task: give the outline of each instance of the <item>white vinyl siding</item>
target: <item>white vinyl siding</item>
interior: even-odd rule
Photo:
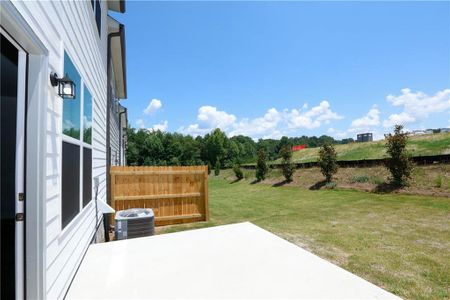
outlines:
[[[68,52],[79,73],[91,92],[93,101],[92,106],[93,123],[92,140],[92,155],[93,159],[92,178],[99,176],[99,199],[106,202],[106,117],[107,75],[106,66],[107,52],[106,3],[101,1],[102,11],[102,35],[98,34],[95,18],[90,1],[18,1],[13,4],[29,25],[42,43],[48,50],[48,69],[41,71],[46,72],[56,71],[59,75],[63,75],[64,51]],[[44,276],[45,292],[48,298],[63,298],[95,231],[95,215],[93,202],[89,203],[62,231],[61,226],[61,170],[62,128],[62,104],[64,100],[57,95],[55,89],[48,83],[48,95],[47,102],[41,101],[46,107],[47,128],[46,133],[46,150],[45,191],[46,199],[42,199],[46,204],[45,253],[42,254],[46,263]]]
[[[123,147],[124,147],[123,141],[120,141],[121,137],[120,130],[119,106],[119,101],[113,100],[111,104],[110,119],[110,136],[111,158],[111,165],[124,165],[124,160],[120,158],[121,153],[124,153]],[[111,62],[111,76],[110,85],[112,88],[111,94],[113,99],[116,99],[115,87],[114,68]]]

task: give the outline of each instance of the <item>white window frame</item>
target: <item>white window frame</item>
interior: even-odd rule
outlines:
[[[64,115],[63,103],[61,109],[61,131],[60,135],[61,139],[61,147],[60,164],[61,168],[60,177],[61,175],[60,184],[61,205],[60,222],[61,235],[70,230],[80,215],[83,210],[88,208],[92,202],[93,188],[93,145],[92,147],[93,140],[94,108],[93,110],[94,102],[94,97],[88,86],[86,85],[77,65],[66,48],[63,53],[63,67],[64,65],[64,53],[66,53],[80,76],[80,90],[79,94],[80,100],[80,137],[77,139],[63,133]],[[62,142],[67,142],[80,148],[80,154],[79,185],[79,211],[69,222],[65,227],[63,227],[62,212],[62,175],[63,177],[62,168],[63,159],[62,152]],[[84,153],[83,148],[89,148],[91,151],[91,198],[87,204],[83,208],[83,170],[84,164],[83,157]],[[84,142],[84,89],[85,85],[91,95],[91,122],[92,126],[91,133],[91,144]],[[61,98],[61,101],[72,101],[69,99],[65,99]]]

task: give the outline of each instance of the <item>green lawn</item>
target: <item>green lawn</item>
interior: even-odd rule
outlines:
[[[450,133],[441,133],[436,134],[410,137],[407,148],[413,156],[437,155],[444,154],[450,154]],[[374,159],[384,158],[385,154],[384,141],[380,141],[363,143],[354,143],[342,145],[336,145],[335,147],[338,154],[338,160],[351,160]],[[310,148],[294,152],[293,158],[294,162],[311,162],[317,160],[319,148]]]
[[[345,190],[325,190],[313,191],[292,187],[274,187],[262,184],[251,184],[247,181],[235,183],[219,178],[212,178],[209,183],[211,220],[207,222],[174,226],[161,229],[161,233],[246,221],[250,221],[372,282],[404,298],[417,299],[443,299],[450,297],[450,198],[445,198],[390,194],[377,194]]]

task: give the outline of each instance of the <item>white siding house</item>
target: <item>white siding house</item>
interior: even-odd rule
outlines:
[[[12,261],[2,260],[1,298],[7,297],[38,299],[64,297],[89,245],[94,239],[97,232],[103,232],[101,211],[96,212],[95,199],[95,183],[98,179],[98,200],[107,202],[107,173],[111,164],[125,164],[124,153],[124,128],[126,124],[126,109],[118,105],[118,100],[126,98],[124,36],[124,27],[108,16],[108,11],[124,12],[124,1],[1,1],[2,64],[12,61],[12,68],[18,72],[12,86],[17,86],[16,105],[17,110],[16,143],[2,140],[2,149],[7,146],[15,149],[14,186],[14,197],[9,200],[3,193],[2,181],[2,252],[12,251]],[[50,76],[54,71],[61,79],[66,73],[75,84],[75,99],[62,98],[57,87],[51,85]],[[12,213],[15,220],[12,236],[14,243],[9,245],[3,232],[9,230],[3,219],[4,212]],[[16,53],[7,49],[10,45],[18,50],[17,67],[13,67]],[[2,90],[6,90],[6,83],[5,74],[2,74]],[[14,279],[3,276],[13,268]],[[13,209],[9,211],[6,201],[12,201]],[[2,108],[7,98],[2,91]],[[5,174],[2,167],[2,179]]]

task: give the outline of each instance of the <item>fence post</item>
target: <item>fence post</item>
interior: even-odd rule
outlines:
[[[110,188],[111,202],[111,206],[112,206],[114,210],[116,210],[115,201],[115,178],[114,167],[111,167],[110,174],[111,190]],[[114,224],[115,226],[115,215],[113,214],[111,214],[111,224]]]
[[[208,200],[209,202],[208,195],[208,166],[205,166],[204,169],[204,201],[205,217],[205,221],[209,221],[209,207]]]

